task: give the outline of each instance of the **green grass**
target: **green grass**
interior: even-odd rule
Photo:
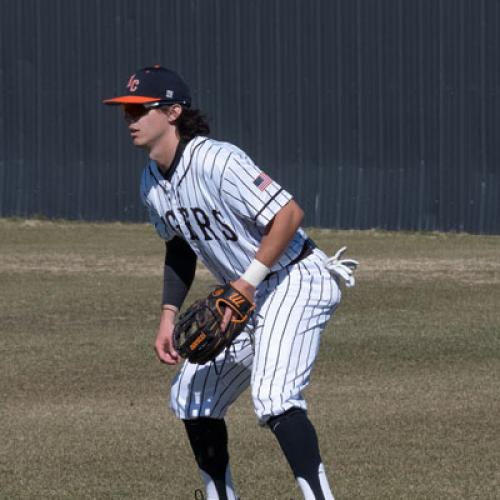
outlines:
[[[156,362],[153,349],[161,293],[163,246],[149,226],[130,224],[94,224],[0,219],[0,499],[191,499],[201,484],[182,427],[166,408],[169,382],[175,371]],[[319,434],[323,457],[337,499],[500,499],[500,237],[456,234],[312,230],[308,231],[329,254],[345,243],[349,255],[361,260],[355,289],[344,290],[343,304],[323,335],[321,351],[307,392],[310,414]],[[234,480],[242,499],[298,499],[302,497],[270,431],[258,427],[248,392],[244,393],[228,416]],[[213,280],[201,271],[189,300],[208,289]]]

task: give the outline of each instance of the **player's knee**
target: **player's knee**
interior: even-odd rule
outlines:
[[[203,417],[220,418],[220,415],[214,416],[210,406],[203,406],[203,402],[197,401],[188,388],[192,385],[196,370],[191,368],[189,370],[183,369],[179,371],[171,383],[169,404],[170,408],[178,419],[195,419],[203,415]]]
[[[306,418],[307,413],[304,409],[297,407],[292,407],[280,414],[271,417],[267,420],[266,424],[273,432],[276,430],[280,423],[291,418],[298,417]]]
[[[300,393],[290,395],[289,399],[283,398],[282,393],[274,394],[268,394],[264,395],[262,392],[252,391],[254,410],[261,424],[265,424],[274,416],[279,416],[294,408],[300,408],[305,410],[307,406],[306,401],[301,397]]]

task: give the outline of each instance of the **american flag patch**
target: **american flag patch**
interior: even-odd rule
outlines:
[[[260,191],[264,191],[273,181],[272,180],[268,175],[262,172],[253,182],[259,189]]]

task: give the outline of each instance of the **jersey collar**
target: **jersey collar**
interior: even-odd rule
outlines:
[[[176,169],[179,164],[181,158],[187,143],[181,140],[178,144],[176,150],[174,158],[167,172],[163,173],[157,166],[157,168],[160,174],[165,180],[170,181]]]
[[[151,160],[148,167],[151,176],[155,178],[157,183],[162,186],[171,185],[171,180],[175,172],[179,169],[178,177],[180,177],[178,184],[180,184],[189,170],[195,151],[207,141],[209,137],[203,136],[196,136],[196,137],[187,142],[179,142],[175,155],[170,168],[165,174],[160,170],[155,161]],[[178,168],[184,155],[185,158],[180,169]]]

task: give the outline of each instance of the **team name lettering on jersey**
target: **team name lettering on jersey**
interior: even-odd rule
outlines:
[[[177,209],[181,215],[183,224],[187,228],[189,235],[189,239],[194,241],[202,239],[206,241],[224,239],[228,241],[237,241],[238,237],[228,224],[224,222],[221,212],[213,208],[209,215],[202,209],[198,207],[181,207]],[[172,230],[182,235],[182,230],[180,225],[173,210],[168,210],[165,214],[165,220]]]

